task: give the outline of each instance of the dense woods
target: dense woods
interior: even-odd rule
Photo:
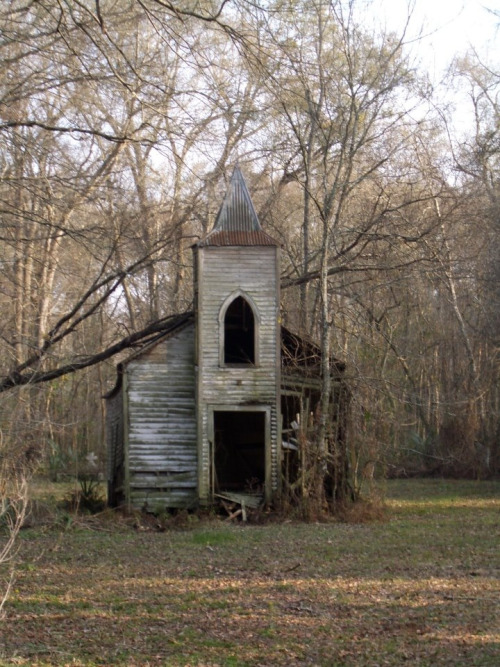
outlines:
[[[468,131],[457,133],[447,101],[439,99],[407,51],[405,37],[360,23],[356,2],[280,0],[265,3],[143,0],[15,0],[0,7],[0,198],[0,305],[0,418],[2,466],[20,468],[40,462],[50,474],[76,471],[89,453],[95,453],[104,469],[102,396],[110,387],[114,365],[126,350],[159,328],[163,319],[192,306],[191,245],[211,227],[235,162],[244,170],[262,224],[283,246],[282,321],[320,343],[323,352],[324,406],[329,402],[328,365],[332,355],[345,361],[352,394],[349,441],[351,472],[358,480],[375,471],[390,474],[441,474],[481,478],[499,474],[500,396],[498,353],[500,322],[499,216],[500,138],[498,65],[482,62],[474,52],[464,53],[449,65],[448,83],[468,93]],[[326,424],[322,422],[318,440],[325,438]]]

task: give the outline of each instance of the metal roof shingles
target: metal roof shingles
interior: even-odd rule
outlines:
[[[237,165],[233,172],[227,193],[217,216],[213,230],[203,239],[196,244],[198,247],[215,246],[279,246],[278,242],[262,230],[243,176]]]
[[[223,231],[259,231],[261,227],[243,176],[239,167],[235,167],[231,179],[229,187],[222,205],[220,209],[214,226],[214,230]]]

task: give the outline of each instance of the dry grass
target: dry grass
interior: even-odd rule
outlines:
[[[89,521],[79,520],[65,523],[66,528],[36,527],[24,531],[17,563],[17,575],[1,630],[0,665],[371,665],[500,665],[500,599],[498,541],[500,522],[500,483],[412,481],[387,484],[387,520],[368,523],[233,525],[216,520],[191,521],[189,527],[158,532],[134,528],[110,515]]]

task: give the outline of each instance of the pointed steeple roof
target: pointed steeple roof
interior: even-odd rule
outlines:
[[[260,231],[261,227],[243,176],[240,169],[237,165],[233,172],[228,190],[226,196],[217,216],[214,229],[218,231]]]
[[[279,245],[274,239],[263,231],[261,227],[241,170],[236,166],[233,172],[227,193],[219,211],[212,231],[196,245],[201,246],[260,246]]]

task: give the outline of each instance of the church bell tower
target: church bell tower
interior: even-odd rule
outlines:
[[[279,291],[280,253],[279,243],[262,230],[241,171],[236,167],[212,231],[194,246],[196,340],[195,345],[198,470],[198,492],[201,503],[208,503],[217,495],[228,496],[235,495],[263,497],[268,503],[279,487],[280,449],[280,356]]]

